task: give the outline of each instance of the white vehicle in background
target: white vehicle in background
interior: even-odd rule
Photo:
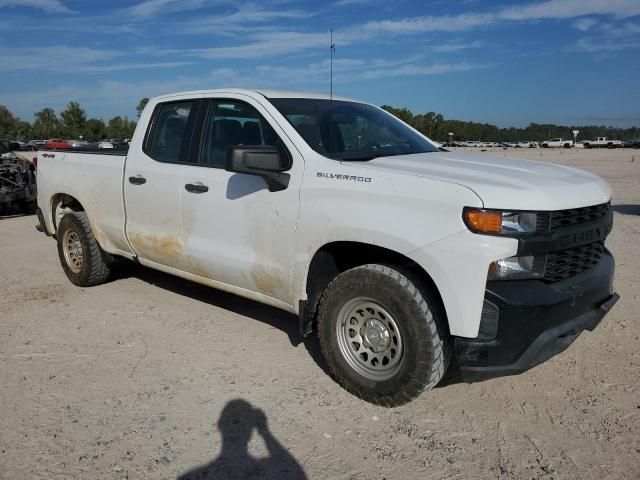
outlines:
[[[608,140],[607,137],[598,137],[594,140],[585,140],[582,142],[583,148],[587,149],[594,148],[607,148],[611,149],[618,148],[622,148],[623,142],[619,140]]]
[[[565,140],[561,138],[554,138],[547,141],[541,143],[542,148],[571,148],[574,144],[573,140]]]
[[[613,222],[610,187],[596,175],[568,167],[485,154],[441,151],[425,136],[378,107],[348,99],[297,92],[229,89],[179,93],[151,99],[142,113],[128,151],[40,152],[38,158],[38,229],[55,238],[62,268],[73,285],[88,287],[109,281],[114,258],[124,257],[142,265],[226,291],[297,314],[302,335],[317,333],[326,364],[342,386],[364,400],[389,407],[403,404],[436,386],[447,372],[466,381],[522,373],[566,349],[584,330],[594,330],[618,298],[613,289],[614,259],[604,244]],[[267,350],[273,346],[253,339],[251,348]],[[219,347],[220,338],[213,338],[212,348]],[[110,302],[119,302],[116,289]]]
[[[524,142],[519,142],[516,146],[516,148],[538,148],[539,146],[537,142],[523,141]]]
[[[98,143],[98,149],[114,149],[114,146],[112,142],[106,141],[101,141],[99,142]]]
[[[79,149],[87,147],[89,144],[89,142],[82,140],[69,140],[69,148],[72,149]]]

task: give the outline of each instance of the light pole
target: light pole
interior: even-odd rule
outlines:
[[[576,146],[577,140],[577,135],[579,134],[579,130],[574,130],[572,131],[574,138],[574,147]]]
[[[448,134],[449,138],[449,147],[453,146],[452,145],[452,139],[454,134],[453,132],[449,132]]]

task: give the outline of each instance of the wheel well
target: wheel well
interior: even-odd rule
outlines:
[[[438,302],[444,318],[446,321],[446,311],[436,284],[426,271],[419,265],[411,259],[395,251],[378,246],[359,242],[341,241],[327,244],[322,247],[316,252],[311,261],[308,272],[306,285],[307,299],[303,329],[303,333],[309,333],[315,330],[317,312],[322,294],[331,281],[342,272],[361,265],[370,264],[385,264],[403,268],[424,283],[425,287],[433,292]],[[448,321],[443,326],[448,334]]]
[[[72,196],[67,194],[60,193],[53,195],[51,203],[51,212],[53,224],[57,230],[57,225],[56,210],[58,207],[67,211],[72,211],[77,212],[84,211],[84,208],[80,202],[76,198]]]

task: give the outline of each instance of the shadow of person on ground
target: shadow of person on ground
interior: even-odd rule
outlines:
[[[621,204],[617,205],[613,205],[613,210],[617,213],[628,215],[633,215],[640,216],[640,204]]]
[[[302,468],[291,454],[278,441],[271,433],[267,424],[267,419],[263,411],[253,408],[247,401],[240,399],[229,401],[224,408],[218,421],[218,428],[222,437],[222,445],[219,455],[210,462],[187,472],[178,477],[178,480],[274,479],[283,480],[303,480],[307,478]],[[262,437],[269,453],[268,457],[259,459],[252,456],[248,453],[248,444],[254,430]]]

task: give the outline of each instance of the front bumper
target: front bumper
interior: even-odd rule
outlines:
[[[598,265],[591,269],[564,281],[548,284],[537,280],[488,282],[484,298],[499,308],[498,326],[491,339],[472,339],[456,337],[454,341],[455,362],[454,366],[460,379],[468,382],[521,373],[545,361],[564,350],[585,330],[593,331],[620,297],[613,292],[614,260],[607,250]]]

